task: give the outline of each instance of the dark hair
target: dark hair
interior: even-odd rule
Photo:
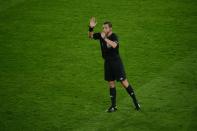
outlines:
[[[111,29],[112,27],[112,23],[108,21],[107,21],[103,23],[104,25],[107,24]]]

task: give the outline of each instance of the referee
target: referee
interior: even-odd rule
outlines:
[[[131,97],[135,106],[136,111],[137,110],[140,110],[140,105],[139,105],[137,100],[133,89],[131,85],[128,81],[126,77],[126,75],[122,61],[119,54],[119,42],[116,34],[112,32],[112,26],[111,22],[108,21],[103,23],[103,31],[100,33],[94,33],[93,30],[97,23],[94,17],[90,18],[89,29],[88,37],[95,40],[99,40],[102,53],[102,56],[104,60],[104,68],[105,80],[108,81],[110,90],[111,104],[111,105],[107,110],[107,112],[114,112],[117,110],[116,103],[116,95],[115,80],[118,81],[120,81],[122,85],[126,90]]]

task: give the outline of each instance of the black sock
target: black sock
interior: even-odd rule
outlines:
[[[110,93],[111,103],[114,108],[116,105],[116,88],[114,87],[115,88],[110,88]]]
[[[133,89],[130,84],[126,89],[126,90],[133,100],[134,105],[137,107],[138,107],[138,103]]]

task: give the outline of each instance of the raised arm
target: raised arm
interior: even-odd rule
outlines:
[[[93,34],[94,34],[93,30],[97,23],[95,17],[93,17],[90,19],[89,28],[88,37],[91,38],[93,38]]]
[[[110,40],[107,38],[105,33],[103,32],[102,31],[101,36],[106,42],[108,44],[113,48],[116,48],[117,46],[118,41],[114,41]]]

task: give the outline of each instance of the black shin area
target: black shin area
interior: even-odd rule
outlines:
[[[133,89],[130,84],[129,85],[126,89],[126,90],[133,100],[133,102],[137,108],[138,104],[137,99],[136,97]]]
[[[115,87],[113,88],[110,87],[110,93],[111,103],[114,108],[116,105],[116,88]]]

